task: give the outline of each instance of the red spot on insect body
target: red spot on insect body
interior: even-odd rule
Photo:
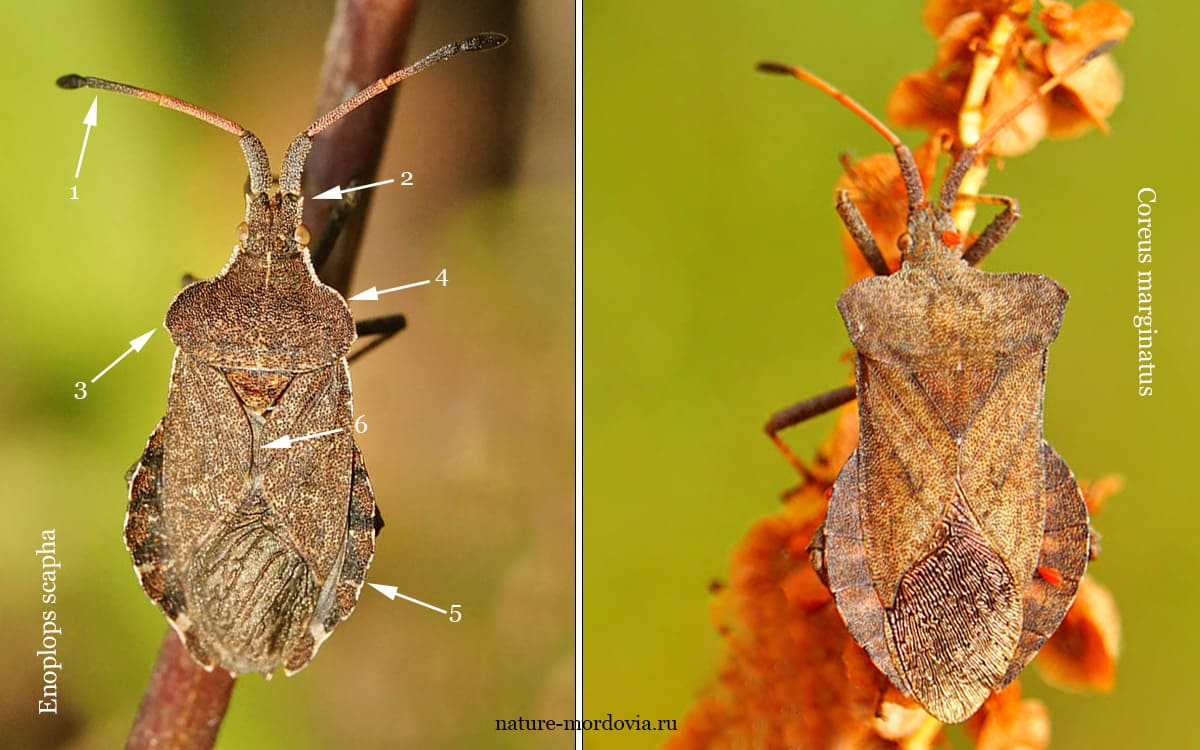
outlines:
[[[1046,566],[1038,566],[1037,571],[1038,575],[1052,585],[1060,585],[1063,581],[1063,576],[1057,569]]]
[[[942,239],[945,244],[952,247],[960,245],[962,241],[961,235],[956,232],[947,230],[942,233]]]

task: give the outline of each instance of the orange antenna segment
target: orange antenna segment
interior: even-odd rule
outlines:
[[[962,182],[978,155],[983,152],[987,144],[1018,115],[1034,103],[1046,95],[1067,77],[1101,55],[1107,52],[1117,45],[1120,41],[1115,39],[1104,42],[1070,64],[1056,75],[1046,81],[1020,103],[1007,111],[983,133],[975,144],[966,146],[947,174],[943,183],[939,199],[939,207],[943,210],[949,210],[956,199]]]
[[[1101,44],[1073,62],[1057,74],[1042,84],[1019,104],[1010,109],[986,130],[972,147],[977,152],[982,150],[998,133],[1027,108],[1045,96],[1072,74],[1099,56],[1106,53],[1119,44],[1119,40],[1113,39]]]
[[[810,84],[826,93],[864,120],[888,141],[895,151],[911,209],[921,208],[926,205],[925,187],[919,171],[911,152],[901,141],[898,136],[881,121],[851,97],[827,82],[803,68],[772,62],[762,62],[756,67],[760,72],[775,73],[789,75]]]
[[[86,87],[114,92],[153,102],[163,107],[184,113],[240,137],[248,133],[246,129],[233,121],[208,110],[177,98],[147,89],[101,78],[80,76],[72,74],[59,77],[55,83],[62,89],[76,89]]]
[[[383,93],[391,87],[433,65],[443,61],[461,52],[485,50],[503,45],[507,42],[507,36],[497,33],[482,33],[456,43],[447,44],[414,63],[377,80],[315,121],[304,131],[304,135],[312,138],[369,100]]]
[[[883,136],[893,147],[900,147],[902,143],[898,136],[881,121],[851,97],[814,74],[802,68],[769,61],[758,63],[757,70],[763,72],[789,75],[810,84],[828,94],[857,115]]]

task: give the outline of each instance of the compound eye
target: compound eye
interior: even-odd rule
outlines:
[[[911,236],[908,232],[904,232],[899,237],[897,241],[897,246],[901,252],[905,252],[912,246],[912,240]]]
[[[311,239],[310,232],[304,224],[299,224],[296,229],[294,236],[295,241],[299,244],[304,246],[308,246]]]

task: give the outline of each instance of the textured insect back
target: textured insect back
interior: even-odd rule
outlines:
[[[58,84],[66,88],[90,87],[135,96],[196,117],[237,136],[250,173],[246,212],[231,259],[216,277],[188,284],[171,303],[164,321],[177,348],[169,386],[167,410],[130,474],[125,540],[144,591],[160,607],[199,665],[238,674],[256,671],[268,676],[282,666],[289,675],[305,666],[337,624],[352,613],[373,554],[375,531],[380,525],[369,478],[354,439],[354,415],[347,355],[357,333],[346,299],[319,279],[311,261],[302,216],[302,176],[313,138],[363,103],[418,72],[459,53],[503,45],[504,35],[482,34],[443,48],[371,85],[314,122],[288,145],[275,186],[267,154],[258,138],[233,121],[171,96],[102,79],[65,75]]]
[[[856,383],[798,402],[772,415],[764,429],[801,476],[783,507],[765,514],[736,542],[726,586],[714,587],[710,612],[725,654],[667,746],[674,750],[720,747],[938,747],[949,743],[941,723],[910,696],[920,689],[927,703],[962,703],[962,690],[933,670],[999,674],[987,660],[976,659],[966,668],[946,659],[939,646],[917,656],[929,665],[908,667],[901,659],[925,635],[905,632],[905,649],[896,648],[872,567],[890,564],[868,552],[861,535],[863,513],[885,510],[898,526],[920,507],[903,504],[904,495],[870,499],[852,474],[862,475],[859,405],[841,410],[812,460],[801,462],[780,438],[781,430],[855,401],[861,388],[886,398],[889,383],[860,377]],[[898,126],[925,129],[929,139],[912,151],[923,184],[936,183],[938,155],[978,141],[993,102],[1019,102],[1031,81],[1046,80],[1105,39],[1124,37],[1130,18],[1112,3],[1090,3],[1075,10],[1063,2],[1044,3],[1038,19],[1052,14],[1058,21],[1043,32],[1032,27],[1028,3],[928,3],[922,20],[938,40],[938,53],[930,68],[904,77],[894,90],[887,117]],[[991,696],[954,739],[965,747],[1047,747],[1050,713],[1041,701],[1023,698],[1016,675],[1037,652],[1040,671],[1059,684],[1104,691],[1113,685],[1119,624],[1110,596],[1090,575],[1082,579],[1074,607],[1069,604],[1086,563],[1085,527],[1078,522],[1114,485],[1104,480],[1087,486],[1087,509],[1082,509],[1077,483],[1065,464],[1041,441],[1042,497],[1046,511],[1037,565],[1021,599],[1021,628],[1000,684],[1009,687]],[[888,276],[902,267],[900,248],[912,252],[908,221],[914,204],[896,152],[841,159],[846,171],[838,181],[837,211],[847,226],[841,242],[850,280]],[[925,411],[904,424],[903,440],[913,446],[969,431],[970,415],[980,411],[982,373],[952,377],[955,367],[913,372],[902,384],[906,401],[888,404],[899,412],[912,402]],[[1071,76],[1056,95],[1033,106],[1039,117],[1022,118],[986,149],[1001,157],[1015,156],[1013,141],[1026,150],[1065,123],[1093,123],[1111,114],[1120,97],[1114,61],[1102,57],[1108,76]],[[952,512],[922,541],[950,552],[953,560],[937,571],[918,565],[925,581],[955,580],[973,570],[981,576],[971,583],[984,603],[999,586],[983,577],[989,554],[959,554],[978,540],[973,519],[954,512],[957,490],[942,503]],[[962,218],[978,204],[985,159],[963,160],[961,186],[929,201],[952,215],[955,235],[941,238],[947,248],[968,261],[953,264],[973,271],[970,250],[980,244]],[[983,473],[1000,486],[1016,464],[1000,461]],[[936,343],[951,351],[966,344],[965,326]],[[840,565],[841,593],[832,594],[820,574]],[[940,602],[926,602],[909,588],[905,602],[919,601],[930,617],[940,616]],[[840,523],[849,535],[833,541],[846,555],[828,547],[825,532]],[[993,437],[1000,442],[1013,440],[1003,421]],[[1027,120],[1041,118],[1041,131],[1027,130]],[[985,461],[966,467],[978,480]],[[768,63],[767,68],[791,74],[791,67]],[[952,706],[941,718],[955,718],[963,712]],[[1036,307],[1029,318],[1053,317]],[[925,296],[939,296],[939,287],[930,285]],[[945,605],[962,600],[958,588]],[[1004,623],[1003,637],[1011,638],[1011,623]]]
[[[890,682],[943,722],[962,722],[1019,673],[1065,617],[1089,558],[1089,519],[1079,488],[1063,461],[1042,438],[1042,404],[1048,347],[1058,335],[1068,295],[1054,280],[1035,274],[988,274],[973,267],[1013,227],[1019,215],[1015,199],[994,198],[1006,207],[969,246],[954,225],[952,210],[965,176],[998,132],[1072,73],[1116,44],[1110,41],[1076,60],[1004,115],[952,163],[937,201],[930,203],[914,157],[894,133],[852,99],[807,71],[774,63],[759,65],[764,72],[789,74],[828,93],[871,125],[892,144],[908,201],[906,231],[899,240],[902,266],[891,274],[857,207],[844,191],[838,194],[838,211],[867,263],[880,275],[855,282],[843,292],[837,304],[856,352],[856,386],[799,404],[772,418],[766,429],[774,440],[783,428],[855,397],[859,403],[859,443],[832,485],[824,528],[815,536],[811,555],[851,634]]]

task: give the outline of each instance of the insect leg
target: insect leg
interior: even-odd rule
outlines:
[[[829,586],[828,574],[825,560],[826,540],[824,523],[822,523],[814,533],[806,548],[810,563],[821,582],[828,590]]]
[[[324,264],[331,255],[339,237],[349,221],[358,202],[358,193],[346,193],[333,208],[326,223],[325,227],[320,236],[310,249],[310,259],[313,266],[319,276]],[[348,183],[348,188],[356,185],[356,181]]]
[[[401,313],[373,318],[356,322],[356,332],[359,337],[373,336],[377,337],[349,356],[348,361],[352,362],[384,342],[404,329],[406,325],[406,319]]]
[[[844,386],[805,400],[777,412],[770,418],[764,427],[765,432],[792,466],[806,479],[811,479],[812,475],[799,459],[797,459],[778,433],[783,430],[832,410],[855,399],[856,395],[856,386]]]
[[[1005,206],[1004,210],[993,218],[984,230],[969,247],[964,251],[963,258],[970,266],[975,266],[1000,242],[1006,237],[1021,216],[1017,200],[1008,196],[980,195],[972,199],[977,202],[1000,204]]]
[[[871,232],[862,216],[846,190],[838,190],[836,209],[846,227],[868,264],[877,275],[886,276],[891,273]]]

